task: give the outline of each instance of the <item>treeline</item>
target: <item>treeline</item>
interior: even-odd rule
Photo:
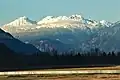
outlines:
[[[110,64],[119,65],[120,63],[120,52],[116,53],[114,52],[110,52],[108,53],[99,51],[99,49],[95,49],[90,52],[84,53],[77,52],[73,51],[69,52],[61,53],[58,54],[56,50],[54,50],[50,53],[44,52],[38,53],[34,53],[31,55],[26,55],[21,53],[20,55],[20,53],[16,53],[8,48],[3,44],[0,44],[0,69],[1,71],[8,70],[13,70],[18,69],[16,70],[25,69],[31,69],[40,68],[44,68],[44,66],[48,66],[50,68],[54,68],[50,66],[56,65],[57,67],[62,66],[64,67],[64,65],[68,65],[68,67],[71,66],[75,65],[77,66],[86,65],[90,66],[91,65],[106,65]],[[55,69],[55,66],[54,67]]]

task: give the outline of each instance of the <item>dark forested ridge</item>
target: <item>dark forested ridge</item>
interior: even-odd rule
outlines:
[[[84,53],[74,52],[67,53],[57,54],[57,51],[53,51],[52,53],[43,52],[35,54],[34,53],[31,55],[26,55],[18,53],[16,53],[8,48],[4,44],[0,43],[0,69],[1,71],[8,70],[19,70],[26,69],[45,68],[44,66],[48,66],[48,67],[52,65],[56,65],[57,67],[62,66],[64,67],[64,65],[68,65],[68,67],[74,65],[89,65],[87,66],[94,65],[106,65],[110,64],[119,65],[120,63],[120,52],[116,53],[112,52],[107,53],[103,52],[99,52],[96,48],[93,52]],[[54,67],[49,67],[52,68],[56,68]]]

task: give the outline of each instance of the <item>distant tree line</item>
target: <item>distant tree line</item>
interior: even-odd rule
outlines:
[[[114,51],[112,52],[107,52],[109,53],[99,51],[99,49],[97,49],[97,48],[90,52],[85,53],[75,52],[74,51],[61,53],[62,54],[58,54],[56,50],[54,50],[50,53],[46,52],[36,53],[31,54],[33,55],[27,55],[20,53],[16,53],[8,48],[8,47],[1,43],[0,46],[0,69],[1,71],[8,70],[14,70],[27,69],[34,68],[32,69],[38,68],[42,68],[42,66],[48,66],[48,67],[53,65],[62,66],[64,67],[64,65],[72,66],[73,65],[79,66],[82,65],[89,65],[87,66],[94,65],[106,65],[110,64],[119,65],[120,63],[120,52],[116,53]],[[53,68],[52,66],[51,68]]]

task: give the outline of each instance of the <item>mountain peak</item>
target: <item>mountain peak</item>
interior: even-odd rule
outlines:
[[[69,17],[72,19],[83,19],[83,18],[80,14],[76,14]]]
[[[101,20],[100,23],[101,25],[106,26],[108,27],[112,25],[112,23],[104,20]]]
[[[23,17],[20,17],[13,21],[3,26],[18,26],[16,27],[20,26],[23,26],[35,24],[36,22],[31,20],[27,17],[25,16],[21,16]]]
[[[61,24],[62,21],[67,22],[65,21],[69,22],[73,21],[71,22],[78,21],[82,21],[84,19],[81,15],[77,14],[69,16],[48,16],[39,21],[37,24],[45,24],[52,23],[56,23],[60,22]]]
[[[23,17],[20,17],[16,20],[29,20],[29,18],[25,16],[21,16]]]

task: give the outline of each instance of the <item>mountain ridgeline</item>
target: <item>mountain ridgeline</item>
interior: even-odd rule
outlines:
[[[0,44],[4,44],[6,46],[11,50],[12,50],[17,53],[30,54],[31,54],[35,53],[40,52],[37,48],[30,44],[28,44],[24,43],[19,40],[15,38],[10,34],[6,32],[4,32],[4,31],[0,29]],[[0,49],[2,50],[2,46]]]
[[[7,32],[8,32],[14,36],[16,38],[26,43],[29,43],[33,45],[38,49],[41,51],[48,52],[50,52],[54,50],[54,49],[58,51],[59,52],[68,52],[72,51],[85,52],[89,51],[88,52],[92,49],[98,48],[101,50],[99,51],[112,52],[112,51],[119,52],[120,50],[120,42],[119,44],[120,38],[119,34],[120,26],[120,22],[118,21],[113,23],[104,20],[100,21],[89,19],[87,19],[81,16],[82,15],[74,14],[76,15],[66,16],[48,16],[37,22],[38,21],[33,21],[26,17],[21,17],[15,20],[14,21],[4,25],[0,28],[2,29]]]

